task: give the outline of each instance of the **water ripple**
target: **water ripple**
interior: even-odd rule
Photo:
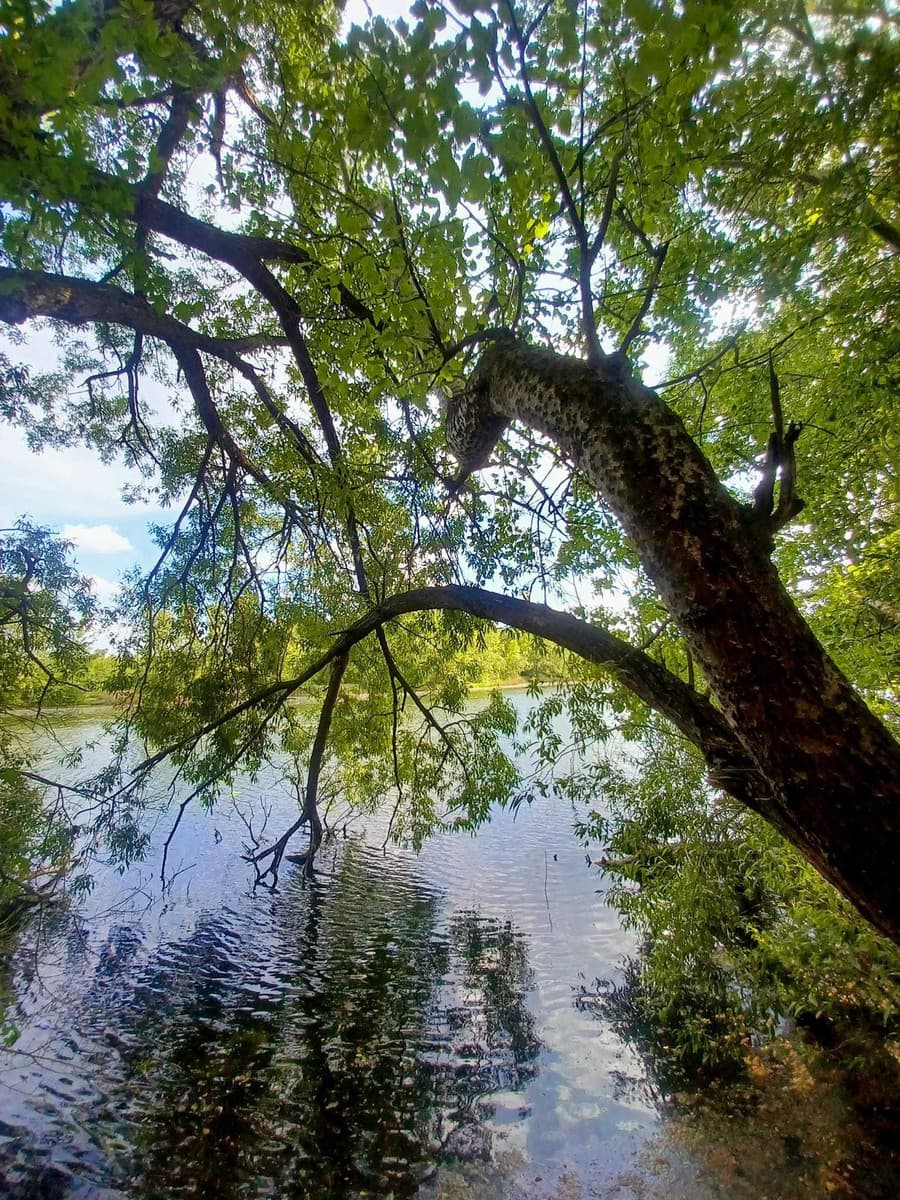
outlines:
[[[598,891],[597,875],[571,837],[572,811],[551,795],[514,814],[500,811],[478,835],[441,835],[420,852],[381,848],[388,814],[376,814],[358,834],[328,843],[313,882],[289,866],[276,893],[254,892],[239,854],[244,825],[217,811],[214,836],[205,814],[187,812],[176,851],[184,863],[197,862],[160,896],[143,869],[123,879],[103,876],[75,923],[61,914],[37,944],[24,940],[15,964],[17,1043],[2,1065],[7,1089],[0,1099],[0,1174],[10,1195],[170,1197],[346,1197],[427,1194],[435,1164],[485,1162],[514,1151],[549,1180],[574,1161],[621,1160],[655,1119],[647,1109],[616,1099],[612,1070],[622,1066],[623,1046],[571,1003],[580,977],[610,976],[630,944]],[[270,819],[290,821],[288,801]]]

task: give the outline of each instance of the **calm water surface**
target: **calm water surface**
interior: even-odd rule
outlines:
[[[633,1089],[624,1095],[616,1081],[641,1072],[622,1042],[572,1002],[578,983],[616,975],[621,958],[633,948],[603,896],[603,881],[572,836],[573,810],[552,795],[514,813],[501,811],[476,835],[438,835],[419,853],[383,846],[386,815],[327,843],[313,882],[286,865],[275,893],[252,888],[252,872],[240,856],[250,818],[259,824],[268,809],[267,837],[277,837],[297,812],[293,795],[273,778],[236,789],[237,804],[187,812],[172,849],[170,887],[161,890],[158,851],[172,818],[159,816],[146,865],[123,876],[103,870],[77,918],[61,912],[25,934],[12,964],[14,1046],[0,1056],[0,1194],[12,1196],[135,1197],[428,1197],[637,1195],[623,1184],[658,1117]],[[59,727],[62,741],[87,744],[101,729],[90,719]],[[100,764],[99,749],[86,755],[84,772]]]

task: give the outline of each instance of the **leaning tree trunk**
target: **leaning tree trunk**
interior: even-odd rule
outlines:
[[[785,591],[770,560],[771,539],[766,522],[728,494],[678,418],[655,393],[635,380],[617,355],[598,367],[511,341],[490,346],[447,420],[450,447],[463,445],[462,430],[477,443],[476,424],[495,439],[503,423],[516,419],[552,438],[593,485],[618,518],[683,635],[731,729],[767,783],[754,805],[885,934],[900,943],[900,746],[865,705],[823,649]],[[746,795],[726,774],[713,781],[724,790]],[[475,452],[479,465],[484,459],[484,439]]]

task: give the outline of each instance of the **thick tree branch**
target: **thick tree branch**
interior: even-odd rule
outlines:
[[[249,279],[248,272],[268,261],[300,266],[312,270],[320,266],[318,260],[303,247],[276,237],[227,231],[210,224],[161,199],[142,183],[130,184],[119,178],[95,169],[77,203],[90,212],[100,196],[118,211],[125,205],[136,224],[229,266]],[[341,303],[349,314],[379,330],[383,327],[367,304],[339,281],[337,287]],[[62,177],[69,165],[76,174],[76,166],[63,155],[55,154],[55,164]],[[84,174],[84,164],[78,163],[77,170],[79,177]]]
[[[311,268],[318,265],[305,249],[272,238],[232,233],[207,224],[156,198],[145,195],[138,189],[135,195],[135,219],[155,231],[231,266],[239,273],[270,303],[277,314],[305,384],[311,405],[322,429],[330,459],[345,487],[347,482],[342,450],[333,418],[301,329],[302,311],[294,298],[266,266],[267,259],[300,264]],[[345,522],[359,590],[362,595],[368,595],[356,517],[348,498]],[[371,311],[340,284],[342,302],[352,314],[381,328]],[[97,172],[97,179],[118,188],[118,182]]]
[[[316,452],[297,424],[287,416],[277,404],[256,370],[241,357],[240,348],[254,349],[261,341],[255,338],[231,339],[214,338],[158,311],[143,298],[107,283],[97,283],[72,277],[0,267],[0,320],[13,324],[40,317],[47,317],[78,325],[99,321],[121,325],[166,343],[178,357],[190,351],[207,353],[231,365],[247,379],[270,415],[291,438],[304,461],[311,465],[319,461]],[[270,339],[263,339],[261,344],[269,344]]]
[[[136,217],[158,232],[233,267],[270,303],[277,314],[305,384],[310,401],[323,432],[331,461],[344,481],[342,450],[332,416],[301,328],[302,311],[294,298],[283,286],[265,264],[267,259],[297,263],[311,267],[317,263],[304,249],[270,238],[231,233],[207,224],[163,202],[137,195]],[[362,579],[362,561],[356,521],[350,506],[347,519],[348,533],[361,593],[367,594]],[[369,309],[343,289],[341,295],[350,311],[380,328]]]
[[[613,212],[618,183],[618,175],[621,162],[625,152],[624,144],[614,155],[611,162],[609,176],[604,204],[598,229],[590,246],[587,258],[588,270],[592,267],[606,240]]]
[[[172,345],[181,345],[213,355],[240,369],[246,366],[240,358],[241,353],[272,343],[272,339],[253,337],[229,339],[212,337],[158,311],[144,298],[108,283],[100,283],[80,278],[49,273],[0,267],[0,319],[10,324],[19,324],[26,320],[46,317],[77,325],[101,321],[124,326]]]
[[[900,904],[895,873],[900,869],[900,825],[894,817],[900,807],[900,748],[884,725],[871,713],[824,650],[784,590],[752,509],[732,499],[678,418],[655,393],[638,382],[626,368],[617,372],[508,340],[486,349],[466,389],[474,409],[500,437],[504,421],[516,420],[551,437],[616,515],[708,683],[731,733],[767,782],[770,797],[761,811],[886,934],[900,940]]]
[[[189,129],[197,110],[197,98],[192,92],[183,87],[176,86],[173,90],[173,94],[168,117],[163,124],[150,157],[149,169],[146,176],[139,186],[141,193],[149,199],[158,197],[172,158],[180,143]]]
[[[280,703],[389,620],[420,611],[460,611],[541,637],[603,668],[655,710],[668,718],[704,755],[718,784],[751,807],[759,809],[765,800],[763,780],[719,713],[708,700],[648,655],[595,625],[544,605],[474,587],[451,585],[412,590],[383,600],[337,637],[330,648],[295,678],[267,687],[181,740],[160,750],[135,768],[134,774],[142,776],[169,756],[189,748],[227,722],[256,707],[275,701]]]
[[[861,205],[860,214],[863,222],[896,253],[900,253],[900,229],[886,218],[866,198]]]
[[[804,501],[796,494],[796,462],[794,446],[802,431],[802,425],[792,421],[785,432],[780,384],[774,365],[774,354],[770,351],[768,357],[768,368],[773,424],[773,430],[768,439],[760,482],[754,491],[753,511],[761,526],[771,535],[783,527],[805,507]],[[780,476],[780,488],[777,506],[774,501],[775,486]]]
[[[234,366],[251,384],[272,417],[292,439],[302,458],[312,466],[319,458],[299,427],[283,413],[254,369],[235,352],[230,343],[195,331],[173,318],[160,314],[141,296],[132,295],[115,286],[44,273],[0,268],[0,319],[14,325],[34,317],[50,317],[78,325],[99,320],[124,325],[141,334],[158,338],[169,346],[184,375],[197,410],[211,440],[271,495],[286,511],[303,524],[301,512],[282,488],[242,450],[221,418],[211,394],[200,354],[201,350]]]
[[[268,261],[314,269],[319,265],[315,257],[302,247],[280,239],[266,236],[236,233],[220,229],[186,213],[169,203],[147,195],[136,189],[134,195],[136,220],[156,232],[230,266],[245,276],[260,264]],[[337,288],[342,306],[354,317],[381,330],[382,325],[367,304],[339,282]],[[115,182],[98,173],[98,177],[108,185]]]
[[[228,232],[207,224],[158,199],[139,186],[133,190],[136,221],[140,227],[146,227],[233,267],[275,308],[305,384],[309,399],[323,432],[330,459],[344,487],[348,487],[342,451],[334,422],[301,328],[302,313],[295,300],[264,264],[267,259],[314,268],[317,264],[305,249],[276,239]],[[231,362],[246,375],[279,423],[289,428],[308,461],[314,461],[316,456],[295,425],[269,403],[256,375],[240,359],[230,360],[226,345],[193,333],[189,340],[182,325],[141,305],[140,299],[121,292],[117,298],[118,317],[113,317],[105,303],[113,298],[91,291],[81,294],[83,302],[73,316],[68,304],[69,297],[56,294],[57,314],[63,320],[115,320],[166,340],[174,348],[179,344],[208,351]],[[368,596],[358,528],[348,490],[347,509],[345,523],[360,594]],[[340,284],[341,301],[353,315],[380,328],[370,309]],[[30,315],[26,309],[17,309],[14,300],[0,310],[0,318],[16,324]],[[97,171],[97,182],[120,190],[120,182]],[[102,284],[88,286],[90,290],[110,286]],[[67,280],[71,291],[77,281]]]

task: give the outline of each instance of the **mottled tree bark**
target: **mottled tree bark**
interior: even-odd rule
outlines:
[[[900,745],[868,709],[820,645],[785,590],[770,559],[771,538],[763,520],[728,494],[677,416],[615,356],[596,369],[580,361],[510,341],[497,343],[486,350],[468,385],[481,409],[523,423],[553,438],[617,516],[702,671],[727,724],[766,783],[754,805],[885,934],[900,943]],[[726,771],[714,781],[729,792],[740,794]]]

